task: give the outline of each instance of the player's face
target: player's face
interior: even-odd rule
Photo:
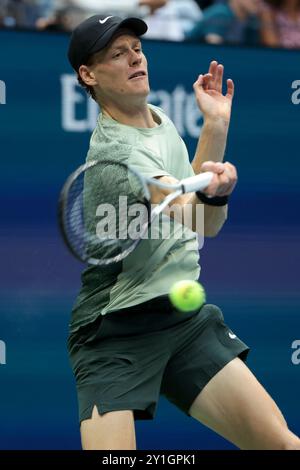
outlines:
[[[140,39],[132,33],[128,32],[120,35],[115,38],[107,49],[100,54],[99,62],[94,65],[93,71],[101,100],[108,102],[111,100],[114,102],[118,99],[124,100],[135,98],[146,98],[149,92],[149,86],[147,66],[147,61],[142,51]]]

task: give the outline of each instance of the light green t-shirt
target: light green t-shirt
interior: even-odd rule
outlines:
[[[197,235],[188,228],[183,226],[178,222],[162,214],[162,223],[154,226],[154,237],[142,240],[134,251],[121,262],[105,267],[89,266],[82,272],[82,286],[72,311],[71,331],[75,331],[80,327],[94,320],[101,314],[105,314],[141,303],[156,297],[167,294],[174,282],[185,279],[196,280],[200,274],[198,240]],[[151,111],[159,117],[160,124],[153,128],[137,128],[121,124],[112,119],[107,117],[100,113],[96,127],[91,137],[87,160],[107,159],[121,161],[132,166],[145,176],[154,177],[170,175],[180,179],[194,175],[189,159],[186,147],[172,122],[160,108],[150,105]],[[164,223],[172,224],[171,237],[166,237],[163,228]]]

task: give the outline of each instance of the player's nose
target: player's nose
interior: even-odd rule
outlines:
[[[138,65],[142,62],[142,58],[141,58],[140,54],[133,50],[130,55],[130,65]]]

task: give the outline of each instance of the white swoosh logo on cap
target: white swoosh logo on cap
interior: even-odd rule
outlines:
[[[237,336],[234,334],[230,332],[228,332],[228,334],[231,339],[235,339]]]
[[[114,16],[109,16],[105,18],[106,19],[100,20],[99,21],[100,24],[104,24],[108,19],[113,17]]]

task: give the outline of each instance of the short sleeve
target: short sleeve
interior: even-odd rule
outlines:
[[[131,150],[133,151],[129,154],[128,165],[130,165],[144,176],[147,177],[153,177],[151,178],[162,176],[166,176],[171,175],[164,166],[160,158],[150,151],[143,148],[136,148]]]

